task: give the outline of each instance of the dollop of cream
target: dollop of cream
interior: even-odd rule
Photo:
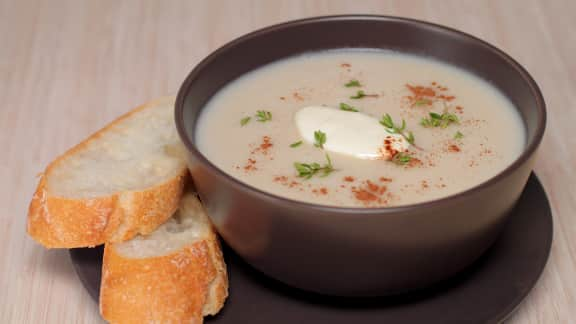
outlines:
[[[299,109],[295,114],[295,123],[302,138],[311,144],[315,143],[314,131],[321,131],[325,133],[327,140],[323,148],[328,151],[350,155],[362,159],[380,159],[389,160],[398,152],[405,152],[411,145],[400,134],[389,134],[376,118],[360,112],[351,112],[323,106],[309,106]]]

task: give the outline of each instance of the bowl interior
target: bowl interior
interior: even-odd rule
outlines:
[[[492,84],[511,100],[520,113],[525,125],[526,133],[526,145],[524,153],[516,160],[515,165],[530,156],[538,145],[543,133],[545,121],[544,101],[536,84],[525,70],[509,56],[492,46],[474,37],[453,29],[419,21],[401,18],[376,16],[357,16],[353,15],[312,18],[276,25],[248,34],[225,45],[206,58],[192,71],[179,91],[176,112],[176,122],[184,142],[192,153],[202,158],[211,165],[195,147],[195,128],[200,112],[207,102],[215,93],[229,82],[250,71],[268,63],[290,56],[312,51],[350,47],[355,48],[381,48],[427,56],[459,67],[478,75]]]

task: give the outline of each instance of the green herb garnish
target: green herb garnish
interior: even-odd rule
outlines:
[[[368,94],[366,93],[362,90],[358,90],[356,93],[356,95],[348,97],[351,99],[361,99],[365,97],[369,97],[376,98],[380,96],[377,94]]]
[[[350,80],[347,84],[346,82],[345,87],[360,87],[362,86],[358,80],[354,79]]]
[[[409,163],[413,158],[408,154],[406,153],[400,152],[396,154],[395,154],[392,159],[391,161],[396,164],[401,165],[405,165]]]
[[[340,103],[339,108],[340,106],[340,110],[352,112],[357,112],[360,110],[358,110],[354,107],[345,103]]]
[[[396,125],[389,114],[385,114],[380,121],[381,124],[385,127],[387,132],[393,134],[398,134],[405,138],[407,142],[413,145],[414,145],[415,140],[414,136],[412,132],[405,133],[406,123],[404,119],[402,119],[402,123],[401,126]]]
[[[296,142],[295,142],[291,144],[290,145],[291,148],[295,148],[299,146],[304,142],[302,141],[298,141]]]
[[[332,165],[332,163],[327,153],[325,156],[327,161],[324,165],[320,165],[320,164],[316,162],[310,163],[305,163],[295,162],[294,165],[295,168],[298,173],[298,177],[306,179],[310,179],[313,175],[319,174],[320,177],[324,177],[328,175],[335,170]]]
[[[449,113],[444,113],[440,114],[432,112],[429,113],[430,118],[423,118],[420,124],[425,127],[438,127],[445,128],[449,126],[450,124],[459,122],[458,118],[455,114]]]
[[[355,96],[350,96],[350,99],[360,99],[366,96],[365,92],[361,90],[358,90]]]
[[[433,102],[429,99],[419,99],[414,102],[415,107],[416,106],[422,106],[431,105],[432,103]]]
[[[457,140],[461,139],[465,136],[459,131],[457,131],[454,136],[454,139]]]
[[[266,122],[272,120],[272,116],[271,112],[262,110],[258,110],[256,114],[256,120],[260,122]]]
[[[326,142],[326,134],[323,132],[319,130],[318,130],[314,132],[314,136],[315,140],[314,146],[323,149],[323,146]]]
[[[249,117],[246,117],[242,118],[240,122],[241,126],[245,126],[251,119],[251,117],[247,116]]]

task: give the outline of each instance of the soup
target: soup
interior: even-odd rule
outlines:
[[[210,99],[200,116],[196,133],[196,142],[201,153],[223,171],[253,187],[280,196],[310,203],[350,207],[380,207],[410,204],[442,198],[476,186],[499,173],[521,154],[525,141],[525,131],[520,117],[511,102],[487,82],[464,70],[429,58],[388,51],[367,49],[341,49],[294,56],[259,68],[231,82]]]

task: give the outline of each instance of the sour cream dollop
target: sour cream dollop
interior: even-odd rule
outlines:
[[[396,152],[405,152],[410,145],[403,136],[396,134],[389,134],[377,119],[361,112],[351,112],[323,106],[307,106],[298,110],[295,115],[295,123],[302,138],[307,142],[315,144],[314,131],[321,131],[325,133],[327,140],[324,145],[324,149],[332,152],[350,155],[362,159],[383,159],[388,160],[392,158]]]

